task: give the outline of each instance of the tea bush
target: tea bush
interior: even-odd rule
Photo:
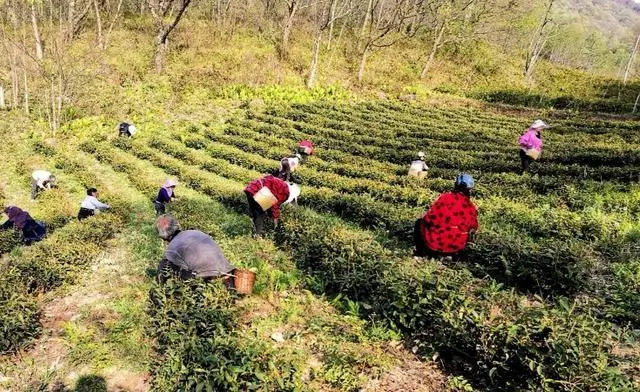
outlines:
[[[204,283],[196,281],[184,282],[171,278],[165,285],[155,285],[150,292],[148,309],[151,317],[149,332],[155,339],[158,356],[151,367],[154,390],[163,391],[188,390],[224,391],[269,390],[296,391],[302,389],[297,369],[291,364],[278,358],[277,352],[266,345],[247,346],[238,335],[236,311],[232,294],[219,282]]]

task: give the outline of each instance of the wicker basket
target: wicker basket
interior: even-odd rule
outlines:
[[[251,294],[255,283],[256,273],[252,271],[244,269],[236,269],[233,273],[235,277],[234,280],[234,286],[237,292],[243,294]]]

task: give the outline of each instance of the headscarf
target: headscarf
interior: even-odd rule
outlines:
[[[162,186],[166,191],[168,196],[172,198],[173,192],[172,186],[173,187],[177,186],[177,182],[171,179],[167,179]]]
[[[313,155],[314,151],[313,145],[311,141],[307,140],[301,140],[299,143],[298,147],[298,151],[307,155]]]
[[[455,184],[456,187],[463,187],[469,190],[473,188],[475,186],[475,182],[471,175],[464,173],[462,173],[456,177]]]
[[[9,206],[4,209],[4,213],[8,215],[9,220],[14,224],[15,228],[19,230],[23,229],[25,223],[29,220],[33,220],[29,213],[15,206]]]
[[[539,131],[540,130],[544,129],[549,128],[549,125],[543,121],[539,119],[537,120],[535,120],[533,124],[528,128],[530,129],[534,129]]]

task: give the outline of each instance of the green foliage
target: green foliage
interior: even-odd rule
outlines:
[[[237,321],[233,306],[234,298],[221,283],[205,283],[194,281],[185,283],[171,278],[166,285],[153,287],[150,293],[149,312],[152,321],[148,330],[157,342],[158,359],[152,364],[153,388],[160,391],[188,390],[201,391],[222,391],[271,390],[294,391],[302,389],[296,376],[297,370],[291,364],[279,359],[277,353],[266,345],[246,346],[237,335]]]
[[[95,140],[80,147],[123,173],[143,192],[153,194],[158,186],[140,173],[152,164],[179,178],[183,185],[203,193],[240,213],[247,208],[241,190],[245,182],[272,168],[300,137],[311,138],[320,148],[298,173],[306,185],[300,202],[319,212],[330,212],[340,217],[329,217],[303,208],[283,216],[282,230],[273,238],[292,254],[315,291],[344,296],[344,311],[381,321],[400,331],[418,354],[431,356],[436,350],[443,361],[482,389],[511,390],[632,389],[634,385],[624,376],[614,351],[616,322],[633,322],[633,296],[623,296],[622,285],[635,281],[633,264],[625,262],[625,240],[614,256],[605,250],[633,226],[637,211],[636,149],[628,144],[637,140],[632,122],[590,120],[556,117],[554,132],[545,137],[545,152],[538,176],[518,176],[516,139],[528,121],[471,109],[413,107],[391,102],[344,106],[324,102],[269,109],[213,130],[205,123],[170,128],[155,122],[153,134],[110,144]],[[481,229],[467,263],[447,267],[432,261],[415,262],[388,237],[407,241],[413,219],[437,193],[449,189],[454,175],[462,168],[469,168],[478,180],[477,199],[482,216]],[[172,385],[171,372],[180,368],[187,379],[203,379],[206,385],[218,382],[215,377],[193,375],[199,365],[181,367],[185,353],[193,353],[194,363],[201,363],[201,350],[180,347],[180,353],[161,357],[177,358],[171,371],[158,371],[157,379]],[[406,166],[417,148],[426,147],[431,178],[421,183],[404,177]],[[353,366],[339,353],[325,380],[355,387],[358,383]],[[190,209],[177,203],[179,213],[206,214],[207,208]],[[228,342],[222,338],[209,343],[227,355]],[[596,294],[606,292],[601,311],[595,311]],[[600,279],[615,270],[621,285]],[[374,233],[358,230],[343,221],[373,229]],[[455,381],[455,388],[468,388],[463,379]],[[225,232],[211,226],[211,232],[224,237]],[[194,224],[212,226],[198,217]],[[224,336],[234,336],[232,323]],[[179,341],[160,350],[173,350]],[[522,295],[506,286],[512,286],[528,295]],[[565,146],[579,146],[572,152]]]

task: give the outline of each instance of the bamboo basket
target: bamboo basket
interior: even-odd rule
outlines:
[[[237,292],[243,294],[251,294],[255,283],[256,273],[252,271],[244,269],[237,269],[233,272],[234,276],[234,286]]]

